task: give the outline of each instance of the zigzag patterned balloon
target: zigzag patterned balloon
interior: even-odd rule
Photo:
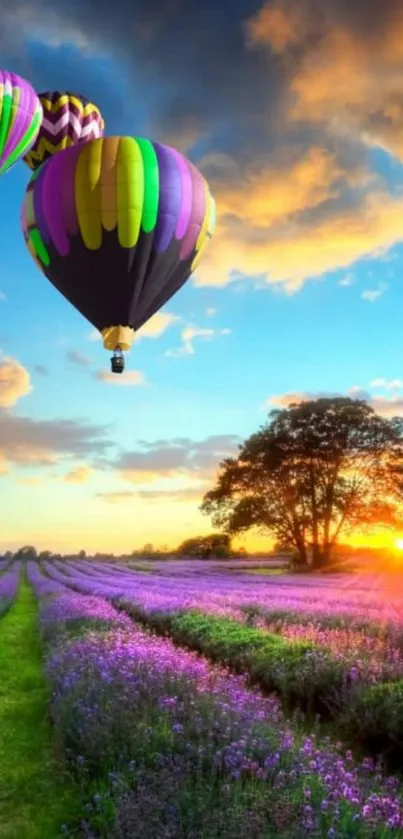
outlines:
[[[104,121],[98,107],[92,102],[83,96],[68,92],[53,91],[39,94],[39,99],[43,109],[43,119],[37,139],[30,151],[23,159],[33,171],[47,159],[63,149],[103,137]]]

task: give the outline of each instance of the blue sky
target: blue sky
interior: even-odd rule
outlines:
[[[401,330],[403,241],[403,121],[389,71],[403,68],[403,51],[394,34],[403,21],[393,17],[388,3],[373,13],[384,41],[371,34],[372,12],[350,19],[342,3],[328,0],[329,23],[323,20],[316,55],[304,50],[311,23],[307,5],[293,0],[250,4],[237,0],[223,37],[221,55],[213,50],[223,16],[207,4],[204,18],[196,4],[176,5],[170,14],[158,3],[128,5],[119,1],[120,17],[109,28],[105,4],[92,26],[89,4],[69,4],[68,26],[61,11],[45,3],[17,3],[5,13],[4,65],[29,79],[37,89],[74,89],[94,98],[104,112],[107,134],[139,134],[174,144],[203,170],[217,199],[217,231],[198,273],[141,332],[128,359],[128,375],[124,386],[108,381],[109,359],[90,326],[50,285],[30,259],[20,229],[20,208],[30,172],[21,161],[3,178],[0,235],[0,488],[4,520],[0,549],[32,541],[42,548],[124,551],[148,542],[173,544],[211,525],[197,510],[203,493],[212,485],[218,462],[265,419],[268,408],[314,393],[355,393],[365,397],[383,414],[403,413],[403,343]],[[174,56],[180,32],[186,48]],[[312,81],[319,63],[321,84]],[[335,85],[336,64],[341,82]]]

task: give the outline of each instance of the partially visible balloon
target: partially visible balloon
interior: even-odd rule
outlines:
[[[42,106],[34,89],[27,81],[15,74],[4,70],[0,70],[0,175],[4,174],[10,168],[30,149],[37,137],[42,119]]]
[[[43,119],[38,136],[30,152],[23,159],[33,171],[47,159],[62,150],[80,143],[86,143],[103,136],[104,130],[104,120],[98,107],[88,99],[78,94],[67,92],[52,91],[39,94],[39,98],[43,109]]]
[[[33,174],[28,186],[22,210],[22,229],[28,249],[42,271],[51,282],[102,335],[105,349],[129,349],[136,331],[181,288],[191,274],[204,247],[212,235],[215,219],[215,204],[206,181],[193,164],[172,148],[143,138],[125,137],[108,137],[58,153]]]

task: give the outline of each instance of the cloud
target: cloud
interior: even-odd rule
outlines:
[[[79,352],[74,350],[67,351],[67,359],[72,363],[79,366],[87,366],[91,365],[92,361],[90,358],[84,355]]]
[[[342,287],[348,287],[353,285],[354,283],[354,277],[351,273],[347,273],[344,277],[340,279],[338,285]]]
[[[378,289],[374,290],[364,290],[360,295],[362,299],[372,303],[379,299],[385,292],[388,288],[388,285],[384,283],[380,283]]]
[[[288,113],[291,118],[326,125],[330,130],[344,134],[350,131],[364,143],[386,148],[398,156],[403,154],[402,130],[403,116],[399,78],[403,65],[403,9],[392,0],[387,0],[382,9],[374,4],[359,0],[349,10],[342,0],[274,0],[264,5],[248,25],[250,44],[265,46],[285,62],[284,67],[289,82]]]
[[[38,375],[45,376],[49,376],[49,371],[47,367],[43,365],[39,364],[35,364],[37,365],[34,365],[33,369]]]
[[[88,340],[92,342],[100,342],[102,339],[101,333],[98,330],[94,329],[88,333]]]
[[[371,381],[370,386],[372,388],[383,388],[388,391],[403,389],[403,380],[397,379],[392,380],[388,380],[384,378],[379,378]]]
[[[216,308],[212,307],[208,307],[205,312],[206,316],[208,317],[212,317],[216,315],[217,313],[217,312]]]
[[[331,398],[340,396],[340,393],[332,392],[300,392],[297,391],[293,392],[289,392],[282,394],[274,395],[268,398],[264,404],[265,407],[274,408],[287,408],[292,404],[298,404],[312,400],[323,398]]]
[[[6,357],[0,361],[0,407],[5,408],[13,407],[17,403],[19,399],[29,394],[32,390],[31,380],[28,371],[19,362],[12,358]]]
[[[111,504],[118,504],[127,501],[131,501],[135,499],[140,499],[150,501],[164,501],[178,503],[182,503],[188,501],[200,501],[205,493],[208,485],[204,483],[198,485],[182,489],[122,491],[112,492],[96,493],[96,497],[100,498],[104,501]]]
[[[57,79],[72,78],[78,86],[82,81],[90,95],[101,94],[107,122],[111,114],[117,130],[141,116],[140,132],[186,149],[196,164],[199,160],[217,199],[218,223],[212,246],[208,249],[195,278],[199,286],[224,286],[242,273],[295,292],[306,280],[336,269],[347,269],[358,259],[383,254],[402,238],[403,197],[375,171],[376,161],[368,152],[374,145],[403,160],[403,110],[401,106],[401,81],[403,65],[403,16],[397,0],[353,0],[272,0],[264,5],[258,0],[237,0],[229,16],[226,4],[206,5],[196,0],[168,3],[158,0],[115,0],[113,16],[107,2],[99,2],[95,17],[91,0],[61,0],[57,7],[48,0],[31,0],[18,5],[8,0],[2,5],[2,57],[23,74],[25,70],[38,90],[47,86],[48,74],[56,72]],[[119,60],[121,68],[117,85],[110,67]],[[94,56],[104,56],[103,65],[96,63]],[[66,49],[66,45],[74,45],[81,53]],[[41,41],[41,51],[31,47]]]
[[[403,416],[403,396],[396,395],[388,397],[373,396],[364,389],[358,386],[354,386],[348,390],[347,395],[354,399],[365,401],[375,412],[384,417]],[[339,397],[345,395],[340,393],[320,392],[291,392],[269,397],[265,404],[269,409],[276,408],[286,408],[293,404],[297,404],[321,398],[326,398]]]
[[[62,460],[77,458],[90,457],[98,458],[105,455],[106,451],[112,444],[106,435],[107,431],[106,427],[98,426],[90,423],[70,420],[38,420],[14,415],[7,411],[1,411],[0,416],[0,463],[26,467],[53,464]]]
[[[159,338],[169,327],[178,322],[180,318],[170,313],[157,312],[138,332],[136,335],[136,341],[140,340],[144,338]]]
[[[167,350],[165,354],[168,357],[177,357],[185,355],[192,355],[195,353],[194,342],[193,344],[195,338],[203,338],[208,340],[219,335],[227,335],[231,333],[231,330],[227,328],[222,329],[218,329],[194,327],[189,326],[184,328],[181,333],[181,337],[182,343],[180,347]]]
[[[0,291],[0,302],[5,302],[7,299],[7,295],[1,289]]]
[[[200,441],[184,438],[161,440],[150,443],[139,441],[139,449],[124,453],[115,462],[115,467],[123,478],[133,483],[152,482],[161,478],[172,477],[192,477],[197,476],[198,479],[210,476],[222,459],[234,453],[241,439],[234,435],[214,435]]]
[[[121,374],[114,374],[110,372],[102,370],[94,373],[94,378],[101,382],[105,382],[109,384],[128,387],[144,385],[146,381],[142,372],[133,370],[126,371]]]
[[[180,321],[179,316],[166,312],[158,312],[151,317],[149,321],[141,327],[135,336],[135,341],[137,342],[145,338],[155,339],[161,337],[169,327]],[[103,340],[99,330],[91,330],[88,336],[88,340],[94,342]]]
[[[130,500],[137,498],[137,492],[133,491],[119,491],[115,492],[99,492],[94,495],[101,499],[110,504],[115,504]]]
[[[180,489],[158,490],[138,490],[139,497],[145,500],[158,502],[163,501],[178,503],[188,502],[201,501],[205,493],[210,487],[207,481],[194,486]]]
[[[66,474],[63,479],[66,483],[81,484],[86,483],[93,473],[93,468],[86,466],[80,466],[73,469]]]
[[[19,478],[17,481],[18,484],[22,486],[37,486],[42,484],[43,483],[43,479],[37,476],[25,476],[27,477]]]

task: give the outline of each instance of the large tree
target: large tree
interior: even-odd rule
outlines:
[[[214,525],[234,534],[256,527],[295,549],[301,564],[307,564],[310,550],[315,567],[329,562],[338,538],[356,528],[364,529],[375,525],[393,528],[402,527],[401,501],[403,497],[403,420],[399,418],[386,419],[381,417],[365,402],[346,398],[324,398],[291,405],[287,409],[271,411],[267,423],[240,446],[238,456],[222,460],[216,487],[206,494],[200,509],[212,517]]]

